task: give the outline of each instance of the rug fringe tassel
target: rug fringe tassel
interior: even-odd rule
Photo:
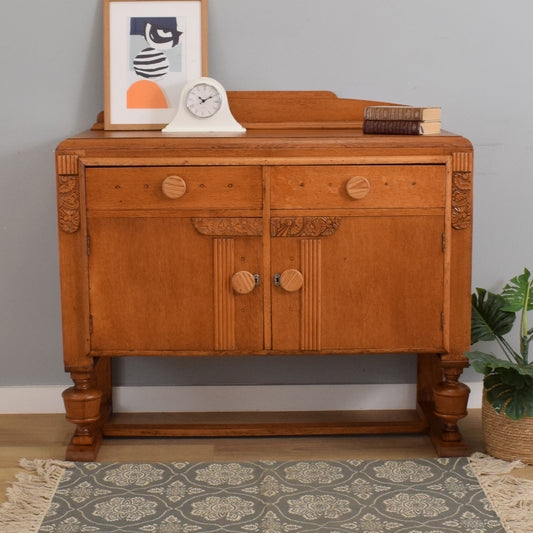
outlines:
[[[507,533],[533,533],[533,481],[508,475],[512,471],[517,468],[523,468],[527,466],[519,461],[508,462],[480,453],[476,453],[469,458],[470,464],[473,471],[505,528]]]
[[[37,459],[33,460],[21,459],[19,465],[27,471],[17,475],[17,480],[7,490],[8,501],[2,504],[0,508],[0,532],[5,533],[36,533],[39,529],[44,518],[50,506],[53,497],[66,468],[72,467],[73,463],[61,461]]]

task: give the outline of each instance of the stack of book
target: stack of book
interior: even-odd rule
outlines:
[[[427,135],[440,133],[441,123],[441,107],[389,106],[369,106],[364,109],[363,133],[373,134]]]

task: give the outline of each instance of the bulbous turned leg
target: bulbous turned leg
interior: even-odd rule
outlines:
[[[433,388],[434,404],[434,414],[443,421],[443,424],[440,436],[441,443],[450,445],[450,451],[455,444],[458,448],[465,446],[460,444],[462,439],[456,422],[467,415],[467,404],[470,391],[469,387],[458,380],[467,363],[460,361],[441,361],[441,367],[444,380]]]
[[[76,425],[76,430],[67,451],[67,459],[76,460],[94,460],[101,436],[97,429],[97,423],[100,418],[100,410],[102,394],[98,389],[94,388],[92,381],[92,373],[88,371],[70,373],[75,386],[66,389],[62,394],[65,406],[66,414],[66,419]],[[87,450],[88,454],[82,451]]]

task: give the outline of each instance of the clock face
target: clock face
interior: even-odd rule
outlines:
[[[215,86],[207,83],[200,83],[193,86],[188,93],[186,99],[186,105],[188,110],[197,117],[202,118],[207,118],[216,114],[220,109],[222,105],[222,101],[221,94]]]

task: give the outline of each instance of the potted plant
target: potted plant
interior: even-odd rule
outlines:
[[[533,328],[528,329],[527,314],[533,307],[533,279],[529,270],[525,269],[524,273],[511,279],[499,295],[478,287],[472,297],[471,344],[481,341],[495,341],[499,348],[500,355],[477,351],[464,352],[473,368],[484,375],[484,393],[482,411],[483,429],[487,451],[492,456],[507,460],[518,459],[533,465],[533,363],[529,362],[529,346],[533,338]],[[506,339],[505,335],[512,331],[517,314],[521,314],[518,334],[519,346],[517,351]]]

